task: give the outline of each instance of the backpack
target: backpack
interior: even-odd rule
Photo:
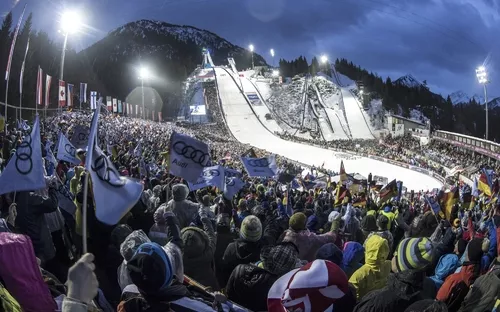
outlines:
[[[22,312],[21,306],[20,305],[16,300],[8,291],[4,286],[3,284],[0,284],[0,311],[3,312]]]
[[[464,281],[460,281],[460,282],[453,286],[448,297],[445,302],[448,308],[448,311],[451,312],[458,311],[467,294],[469,290],[469,288],[465,282]]]

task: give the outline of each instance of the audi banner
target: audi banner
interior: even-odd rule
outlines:
[[[224,181],[225,171],[223,166],[217,165],[218,166],[207,167],[203,168],[202,173],[196,182],[192,183],[188,182],[189,190],[193,191],[209,186],[216,186],[219,190],[223,190],[225,185]]]
[[[233,177],[229,178],[225,178],[225,180],[224,197],[229,200],[230,200],[242,189],[245,184],[242,180],[236,177]]]
[[[171,174],[183,178],[189,182],[196,183],[203,171],[203,167],[209,167],[211,162],[210,157],[209,148],[207,144],[184,134],[173,132],[170,139],[170,158],[169,169]]]
[[[272,177],[276,176],[277,172],[277,168],[274,155],[263,158],[255,158],[241,157],[241,161],[243,164],[247,172],[250,177]]]
[[[64,136],[62,132],[60,132],[58,143],[57,155],[57,159],[60,160],[66,161],[73,164],[77,165],[81,163],[81,161],[76,155],[76,149],[74,145]]]

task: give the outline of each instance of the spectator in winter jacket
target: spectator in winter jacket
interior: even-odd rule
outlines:
[[[229,299],[253,311],[265,311],[267,306],[267,298],[269,290],[275,281],[281,276],[294,269],[297,260],[298,250],[292,243],[283,243],[276,246],[263,248],[261,255],[262,261],[257,264],[240,264],[233,270],[226,287],[227,294]]]
[[[152,242],[154,242],[164,247],[168,242],[167,226],[166,221],[164,215],[166,212],[166,207],[165,203],[156,210],[153,217],[155,223],[151,227],[148,235]]]
[[[220,272],[223,279],[226,282],[234,269],[240,264],[247,264],[257,262],[260,258],[260,253],[264,243],[262,239],[262,225],[260,219],[252,215],[245,218],[241,224],[240,233],[240,237],[236,240],[228,245],[225,251],[222,261],[222,272]]]
[[[179,222],[181,229],[189,225],[198,212],[199,204],[194,203],[187,199],[188,193],[189,195],[189,190],[186,185],[182,184],[177,184],[172,187],[172,191],[173,199],[168,202],[167,206],[166,211],[172,211],[176,216]]]
[[[341,267],[346,274],[349,279],[354,272],[358,270],[362,265],[362,261],[365,255],[365,249],[360,243],[354,242],[348,242],[344,244],[344,246],[342,263]]]
[[[389,251],[392,251],[393,245],[393,237],[392,233],[388,230],[387,229],[389,221],[389,219],[383,214],[381,214],[377,219],[377,226],[378,230],[376,231],[371,232],[367,237],[364,243],[364,247],[366,248],[366,243],[371,236],[376,235],[377,235],[387,240],[387,241],[389,245]]]
[[[435,299],[442,301],[447,302],[448,308],[454,311],[456,311],[467,294],[470,286],[480,274],[481,270],[481,259],[483,255],[483,239],[475,238],[468,243],[466,253],[466,257],[460,272],[448,276],[439,290]],[[451,293],[454,293],[453,303],[449,301]]]
[[[342,268],[343,254],[342,252],[335,244],[331,243],[327,243],[319,248],[316,254],[316,259],[328,260],[336,264],[340,267]]]
[[[443,284],[445,279],[454,272],[458,265],[459,259],[457,255],[453,254],[446,254],[440,258],[437,265],[435,269],[435,275],[430,277],[434,282],[438,291]]]
[[[181,235],[184,247],[183,260],[184,268],[184,272],[199,283],[214,290],[219,290],[219,286],[215,274],[214,256],[216,244],[216,236],[211,222],[208,218],[206,212],[203,207],[200,207],[199,212],[203,226],[203,230],[196,227],[187,227],[181,230]]]
[[[433,254],[433,246],[430,240],[426,238],[408,238],[401,241],[396,250],[395,255],[392,260],[392,269],[394,273],[389,275],[386,287],[371,292],[364,296],[355,308],[353,312],[384,312],[403,311],[416,301],[435,298],[435,287],[432,281],[425,276],[425,271],[428,265],[432,262]]]
[[[389,246],[387,240],[377,235],[375,235],[366,240],[365,260],[365,264],[355,271],[349,279],[349,283],[356,289],[356,294],[358,301],[371,291],[385,287],[387,283],[387,279],[391,269],[391,261],[386,260],[389,254]]]
[[[44,264],[55,256],[55,248],[52,239],[44,214],[55,212],[58,206],[57,192],[55,188],[49,187],[47,197],[39,195],[34,192],[29,191],[17,192],[16,202],[17,204],[17,216],[15,220],[16,227],[20,233],[24,234],[30,237],[34,248],[35,254]]]
[[[312,261],[315,259],[318,249],[323,245],[327,243],[335,243],[337,237],[335,231],[330,230],[329,232],[321,235],[317,235],[306,229],[307,216],[303,213],[300,212],[293,214],[289,221],[289,229],[285,231],[284,235],[283,242],[292,242],[299,248],[299,259],[303,260]],[[332,223],[332,228],[334,228],[334,223]]]

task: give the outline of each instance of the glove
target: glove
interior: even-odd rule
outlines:
[[[68,289],[67,296],[71,299],[88,304],[89,304],[97,294],[98,290],[98,282],[94,272],[95,266],[93,262],[94,258],[94,254],[87,253],[80,258],[69,270],[67,284]]]

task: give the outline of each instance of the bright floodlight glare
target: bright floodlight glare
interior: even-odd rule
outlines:
[[[252,53],[254,51],[254,47],[253,44],[251,44],[249,45],[249,49]]]
[[[365,91],[361,90],[358,92],[362,95],[364,92]]]
[[[279,76],[279,71],[278,70],[274,70],[272,73],[272,75],[276,77],[277,76]]]
[[[476,70],[476,74],[478,81],[480,84],[484,84],[488,83],[488,79],[486,69],[484,66],[479,66]]]
[[[139,78],[142,79],[147,79],[149,76],[149,70],[147,68],[143,67],[142,67],[139,72],[140,76]]]
[[[76,11],[67,11],[62,14],[60,24],[62,32],[67,33],[73,33],[78,32],[82,24],[82,20],[80,14]]]
[[[321,57],[321,61],[322,63],[326,63],[328,61],[328,57],[326,55],[322,55]]]
[[[275,56],[275,52],[274,49],[272,49],[271,48],[270,53],[273,58]]]

